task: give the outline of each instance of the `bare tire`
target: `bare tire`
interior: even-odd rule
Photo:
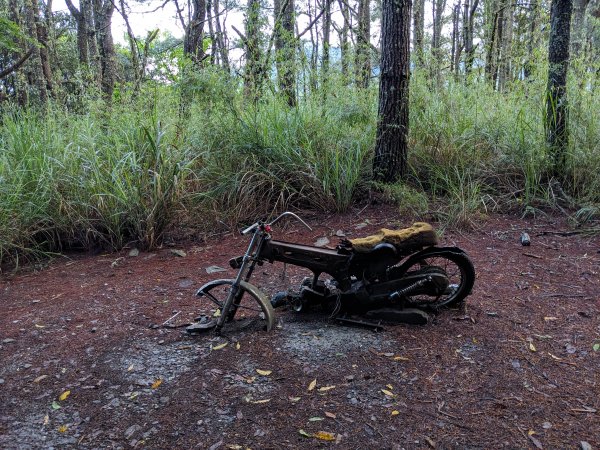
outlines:
[[[435,248],[412,256],[398,268],[398,275],[406,275],[419,271],[442,271],[448,279],[448,286],[442,294],[436,296],[423,294],[409,295],[406,300],[412,306],[435,309],[458,304],[463,301],[471,293],[475,280],[475,272],[473,264],[469,258],[464,252],[453,249]]]

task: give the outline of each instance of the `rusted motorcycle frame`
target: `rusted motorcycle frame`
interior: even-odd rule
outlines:
[[[258,222],[241,231],[243,235],[253,235],[244,255],[230,260],[230,266],[238,270],[236,278],[214,280],[202,286],[197,292],[198,297],[207,297],[217,305],[217,320],[199,328],[213,328],[218,335],[226,323],[233,320],[239,310],[244,308],[258,312],[267,330],[271,330],[276,322],[273,307],[289,304],[297,312],[314,305],[320,305],[330,312],[332,317],[342,318],[349,314],[371,314],[379,311],[378,319],[385,319],[394,309],[399,311],[408,306],[433,309],[461,302],[471,291],[475,277],[473,265],[464,251],[456,247],[437,247],[418,244],[402,249],[388,243],[380,243],[367,252],[360,253],[339,245],[335,250],[271,239],[272,227],[284,217],[295,218],[310,230],[312,229],[295,213],[285,212],[270,223]],[[312,278],[305,279],[298,290],[278,294],[271,300],[258,288],[249,282],[257,265],[261,265],[266,261],[272,263],[277,261],[307,268],[313,273]],[[242,305],[242,299],[247,294],[255,308]],[[226,298],[222,301],[214,292],[225,287]],[[455,267],[457,274],[451,278],[448,263]],[[323,274],[329,275],[331,280],[320,279]],[[194,332],[194,325],[187,331]]]

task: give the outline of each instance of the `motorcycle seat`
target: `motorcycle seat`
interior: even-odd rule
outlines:
[[[422,222],[416,222],[410,227],[398,230],[392,230],[383,228],[376,234],[361,238],[351,239],[349,241],[352,245],[352,249],[358,253],[368,253],[378,245],[383,243],[392,244],[398,251],[403,252],[434,245],[438,242],[436,232],[430,224]]]

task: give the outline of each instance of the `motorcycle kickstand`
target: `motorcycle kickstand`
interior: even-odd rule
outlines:
[[[373,331],[378,332],[385,331],[385,328],[381,324],[381,322],[373,322],[364,320],[356,319],[349,317],[345,314],[342,316],[337,316],[333,318],[338,324],[348,326],[363,327],[371,329]]]

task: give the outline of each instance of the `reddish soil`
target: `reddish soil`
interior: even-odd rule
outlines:
[[[569,448],[600,448],[600,351],[593,351],[600,342],[600,238],[575,235],[540,234],[569,230],[561,220],[528,221],[496,215],[470,233],[445,232],[441,244],[464,247],[474,261],[478,280],[465,308],[440,312],[427,326],[398,325],[381,333],[331,324],[326,317],[304,317],[276,309],[279,326],[272,333],[240,331],[218,338],[213,335],[187,336],[183,331],[160,326],[179,311],[170,324],[185,324],[198,310],[194,291],[208,280],[233,276],[233,272],[206,274],[209,266],[227,267],[227,260],[243,251],[247,239],[230,233],[137,255],[113,254],[56,259],[44,269],[0,277],[0,448],[189,448],[216,449],[315,448],[319,447],[416,449]],[[306,217],[316,230],[307,233],[294,224],[281,234],[287,240],[310,242],[327,235],[334,244],[338,228],[353,237],[381,228],[410,225],[385,207],[329,217]],[[301,275],[290,267],[282,280],[282,265],[264,265],[253,282],[270,292],[297,282]],[[523,230],[532,235],[531,247],[522,247],[518,239]],[[366,219],[371,223],[359,231],[355,227]],[[185,249],[186,256],[177,256],[172,249]]]

